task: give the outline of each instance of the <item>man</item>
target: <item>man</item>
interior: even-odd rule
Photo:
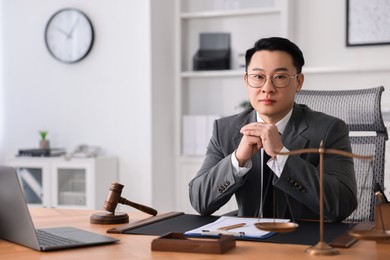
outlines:
[[[205,160],[196,176],[189,184],[189,193],[192,206],[202,215],[208,215],[213,213],[230,200],[234,194],[238,205],[238,215],[248,217],[271,217],[301,219],[319,219],[319,153],[307,153],[296,155],[282,155],[278,153],[308,148],[319,148],[322,140],[324,147],[351,152],[351,147],[348,135],[348,128],[342,120],[310,109],[306,106],[294,103],[295,94],[301,90],[304,80],[304,76],[301,71],[304,64],[304,58],[300,49],[292,42],[283,38],[274,37],[261,39],[250,49],[246,51],[246,68],[244,80],[252,108],[236,115],[216,120],[214,124],[213,133],[208,146]],[[335,155],[325,155],[324,172],[324,217],[332,221],[341,221],[350,215],[357,207],[357,189],[352,158]]]

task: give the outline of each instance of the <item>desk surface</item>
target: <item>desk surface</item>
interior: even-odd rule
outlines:
[[[2,240],[0,240],[0,259],[4,260],[9,259],[15,260],[22,259],[27,259],[31,260],[38,259],[94,259],[187,259],[185,260],[197,259],[259,259],[260,257],[264,259],[313,259],[349,259],[353,260],[364,259],[390,259],[390,244],[381,244],[371,241],[359,241],[350,248],[346,249],[338,249],[341,254],[334,256],[313,256],[303,252],[309,247],[302,245],[293,245],[242,241],[236,241],[236,247],[221,255],[209,254],[204,254],[151,251],[151,243],[155,236],[116,234],[107,234],[121,240],[119,243],[110,245],[90,247],[50,252],[40,252]],[[37,228],[62,226],[72,226],[102,234],[106,234],[106,230],[117,225],[98,225],[89,223],[89,216],[94,211],[82,210],[35,208],[30,208],[34,223]],[[149,216],[141,212],[129,212],[130,221],[138,220]]]

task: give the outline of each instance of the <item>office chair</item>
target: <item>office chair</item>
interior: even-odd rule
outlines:
[[[377,182],[383,189],[384,183],[385,151],[385,143],[388,138],[387,130],[384,124],[381,109],[381,97],[385,87],[382,86],[374,88],[353,90],[302,90],[296,95],[295,102],[301,104],[305,104],[314,110],[320,111],[339,118],[345,121],[350,131],[350,138],[353,153],[361,155],[374,155],[373,161],[357,159],[353,158],[358,190],[358,208],[345,220],[353,222],[374,221],[374,209],[376,200],[373,187]]]

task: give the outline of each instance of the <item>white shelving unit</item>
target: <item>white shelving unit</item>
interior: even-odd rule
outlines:
[[[226,116],[240,112],[239,104],[247,99],[247,95],[243,81],[244,69],[240,65],[243,53],[261,38],[275,36],[289,37],[292,25],[290,13],[290,4],[288,0],[266,0],[262,1],[254,0],[176,0],[176,57],[175,64],[176,75],[175,86],[176,110],[175,120],[176,142],[175,146],[176,156],[177,209],[190,213],[194,212],[189,202],[188,195],[188,183],[196,174],[203,160],[203,156],[184,156],[182,146],[183,139],[182,120],[184,115],[213,115]],[[199,36],[200,32],[219,32],[230,33],[231,63],[231,70],[193,71],[192,66],[192,59],[199,47]],[[223,213],[237,208],[234,200],[230,201],[225,207],[216,213]]]
[[[112,181],[117,181],[117,161],[116,157],[78,158],[74,158],[67,160],[61,157],[14,157],[7,160],[7,165],[15,167],[17,171],[27,203],[31,206],[45,207],[95,209],[102,209],[103,204]]]

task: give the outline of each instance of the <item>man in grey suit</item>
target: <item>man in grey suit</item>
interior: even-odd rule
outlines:
[[[324,147],[352,152],[346,124],[340,119],[312,110],[308,107],[294,102],[295,94],[301,90],[304,80],[304,76],[301,71],[304,64],[304,58],[300,49],[292,42],[283,38],[273,37],[261,39],[250,49],[246,51],[246,66],[244,81],[252,108],[235,115],[214,121],[213,134],[208,145],[205,159],[195,178],[189,183],[189,193],[192,206],[202,215],[210,215],[226,204],[234,194],[238,205],[238,215],[248,217],[271,217],[301,219],[319,219],[319,153],[310,153],[295,155],[282,155],[278,153],[307,148],[319,148],[322,140]],[[357,207],[357,189],[352,158],[326,154],[324,166],[324,217],[332,221],[341,221],[350,215]]]

